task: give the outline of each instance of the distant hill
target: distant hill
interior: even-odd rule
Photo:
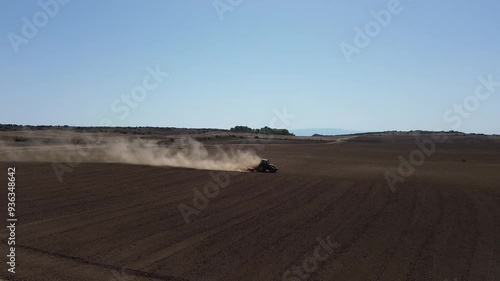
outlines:
[[[365,133],[362,131],[348,130],[336,128],[310,128],[306,129],[300,129],[290,130],[290,133],[291,132],[298,136],[311,136],[315,134],[328,136],[326,135],[339,135],[352,134]]]

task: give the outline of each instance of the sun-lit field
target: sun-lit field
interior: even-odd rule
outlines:
[[[421,135],[395,134],[363,136],[342,140],[272,140],[248,145],[252,139],[235,139],[198,145],[209,151],[211,146],[217,146],[224,151],[253,149],[256,156],[269,159],[280,168],[277,174],[172,167],[146,163],[136,164],[83,161],[64,171],[60,182],[52,161],[1,162],[1,171],[12,165],[16,167],[18,213],[17,246],[19,265],[15,280],[299,280],[452,280],[465,280],[493,280],[500,275],[498,240],[500,233],[500,138],[483,136],[449,136],[445,143],[436,144],[435,152],[409,176],[391,188],[385,176],[388,171],[398,175],[399,155],[406,157],[419,147],[413,141],[426,137]],[[1,230],[2,243],[7,240],[7,230]]]

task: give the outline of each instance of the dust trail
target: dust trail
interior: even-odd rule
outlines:
[[[260,158],[253,150],[233,149],[224,149],[219,146],[207,146],[191,138],[183,137],[168,145],[159,145],[157,141],[138,139],[127,139],[123,137],[107,137],[105,141],[97,141],[95,136],[77,134],[79,141],[75,144],[64,143],[66,144],[42,145],[32,144],[23,147],[8,146],[4,143],[0,143],[0,161],[33,162],[42,162],[77,163],[81,162],[94,163],[119,163],[143,165],[180,167],[209,170],[223,170],[232,171],[243,170],[258,163]],[[74,141],[74,134],[69,137]]]

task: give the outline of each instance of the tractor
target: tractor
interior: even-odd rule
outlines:
[[[259,164],[259,165],[253,168],[249,168],[248,170],[253,172],[254,171],[261,172],[265,172],[274,173],[278,171],[278,169],[273,163],[272,165],[268,159],[262,159]]]

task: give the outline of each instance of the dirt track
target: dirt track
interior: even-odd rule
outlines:
[[[180,203],[193,207],[193,188],[203,191],[205,184],[216,182],[209,171],[114,164],[81,164],[59,182],[49,163],[1,163],[2,206],[6,206],[7,166],[16,165],[18,215],[17,242],[17,269],[16,280],[193,280],[302,280],[299,276],[313,280],[500,280],[500,139],[484,137],[454,137],[445,144],[438,144],[435,153],[392,193],[384,177],[384,171],[398,168],[400,155],[406,158],[417,147],[411,137],[358,137],[342,144],[268,144],[260,154],[279,166],[278,174],[241,173],[229,176],[229,183],[196,214],[189,217],[192,223],[186,224],[179,210]],[[319,251],[323,260],[313,259],[318,240],[328,241],[328,236],[337,247]],[[4,246],[7,233],[3,226],[0,238]],[[2,249],[2,264],[6,268],[5,245]],[[307,274],[303,267],[304,260],[311,269]],[[287,270],[291,270],[288,279],[282,279]],[[6,222],[6,213],[2,210],[2,222]]]

